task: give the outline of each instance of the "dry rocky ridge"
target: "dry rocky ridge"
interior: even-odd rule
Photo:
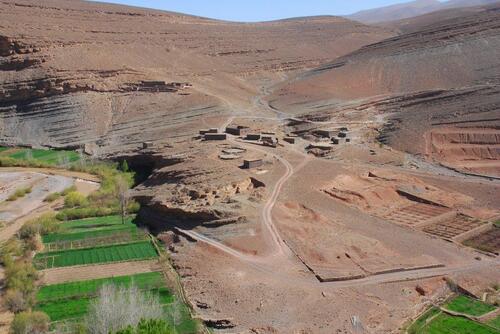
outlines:
[[[0,1],[0,17],[2,24],[0,43],[0,90],[1,112],[0,133],[3,141],[38,145],[71,146],[97,143],[100,148],[97,153],[129,145],[136,146],[142,141],[192,136],[195,125],[208,115],[231,112],[249,104],[249,100],[259,89],[258,81],[268,78],[275,80],[289,72],[317,66],[334,56],[340,56],[367,44],[393,35],[390,29],[365,26],[339,17],[315,17],[263,23],[245,24],[218,21],[173,13],[79,1],[50,0],[42,3],[28,0]],[[191,85],[182,89],[158,93],[133,88],[141,87],[143,81],[156,81],[168,83],[187,83]]]
[[[466,12],[463,16],[436,22],[422,30],[410,32],[363,48],[323,66],[299,76],[298,80],[281,85],[268,100],[277,109],[304,114],[310,119],[323,121],[338,116],[355,113],[371,114],[374,118],[387,120],[380,129],[380,140],[400,150],[432,158],[472,172],[482,172],[492,175],[498,175],[498,129],[500,125],[498,117],[500,84],[500,67],[497,55],[500,48],[500,11],[498,5],[488,7],[478,12]],[[442,129],[454,129],[467,128],[462,139],[458,141],[449,138],[445,150],[433,150],[427,130]],[[475,129],[480,132],[482,128],[491,129],[492,137],[485,141],[478,141],[466,136],[465,133],[474,133]],[[369,80],[365,80],[367,73],[371,73]],[[475,165],[467,164],[471,160],[475,160]]]
[[[361,328],[372,333],[396,333],[406,320],[417,315],[431,301],[450,292],[442,276],[464,281],[480,278],[476,285],[483,288],[498,279],[498,260],[397,222],[393,215],[423,201],[437,201],[447,208],[428,211],[446,211],[445,223],[453,223],[450,212],[488,219],[500,213],[497,182],[467,177],[418,160],[419,155],[461,167],[472,158],[480,163],[469,171],[491,175],[498,171],[498,77],[499,19],[496,7],[434,23],[421,31],[397,35],[401,29],[368,26],[337,17],[317,17],[248,24],[217,21],[180,14],[78,1],[0,1],[0,50],[0,138],[3,142],[62,147],[84,147],[88,154],[127,162],[144,177],[132,194],[143,204],[140,215],[167,245],[194,310],[209,326],[226,333],[350,333]],[[281,140],[275,149],[232,137],[220,142],[203,141],[197,134],[200,129],[225,127],[230,124],[246,125],[255,133],[270,132]],[[351,144],[339,145],[319,159],[303,150],[320,139],[310,133],[317,128],[347,126]],[[243,159],[264,159],[260,168],[242,169]],[[242,153],[229,160],[221,160],[221,154],[236,147]],[[283,125],[290,114],[307,120]],[[403,198],[399,191],[416,191],[416,199]],[[293,145],[280,139],[296,131]],[[352,203],[367,200],[371,208]],[[368,195],[373,179],[377,189]],[[471,127],[459,132],[457,124]],[[349,186],[358,182],[360,189]],[[389,145],[379,147],[379,140]]]
[[[347,18],[368,24],[382,23],[405,19],[422,16],[429,13],[438,12],[449,9],[462,8],[490,4],[496,2],[496,0],[449,0],[445,1],[431,0],[416,0],[413,1],[372,9],[361,11],[348,16]]]

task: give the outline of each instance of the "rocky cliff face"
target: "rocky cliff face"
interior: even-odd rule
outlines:
[[[218,146],[206,143],[195,149],[186,150],[175,163],[156,168],[150,177],[134,190],[134,197],[143,204],[141,215],[153,226],[159,230],[169,229],[175,227],[186,229],[191,229],[198,226],[203,226],[211,228],[238,222],[243,223],[246,219],[241,215],[243,206],[251,206],[252,201],[258,203],[266,189],[265,184],[243,170],[234,164],[225,162],[217,158]]]

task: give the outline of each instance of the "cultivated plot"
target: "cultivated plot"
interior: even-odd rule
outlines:
[[[145,241],[128,244],[112,245],[86,249],[82,249],[58,251],[37,254],[34,259],[34,264],[37,269],[46,269],[82,265],[87,265],[103,263],[118,262],[136,260],[142,260],[154,258],[158,256],[156,250],[150,241]]]

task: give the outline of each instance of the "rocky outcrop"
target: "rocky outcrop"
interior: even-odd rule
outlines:
[[[134,196],[142,205],[140,216],[157,230],[163,230],[178,227],[185,229],[191,229],[201,226],[209,228],[214,228],[226,225],[245,222],[246,218],[240,214],[241,202],[245,202],[251,197],[257,199],[261,197],[261,191],[265,188],[264,184],[234,165],[216,159],[206,158],[214,147],[205,147],[203,152],[188,152],[182,162],[155,169],[151,176],[134,190]]]

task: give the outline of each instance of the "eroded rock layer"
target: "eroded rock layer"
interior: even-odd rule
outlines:
[[[389,29],[370,27],[338,17],[321,17],[252,24],[242,24],[218,21],[166,12],[87,2],[52,0],[41,2],[29,0],[0,2],[0,19],[2,26],[0,42],[0,136],[8,143],[20,142],[40,145],[71,146],[98,142],[99,147],[114,149],[141,141],[192,136],[185,129],[195,127],[207,114],[230,113],[250,104],[250,98],[258,89],[255,82],[263,78],[276,80],[283,73],[316,66],[328,60],[331,55],[340,56],[367,44],[393,35]]]

